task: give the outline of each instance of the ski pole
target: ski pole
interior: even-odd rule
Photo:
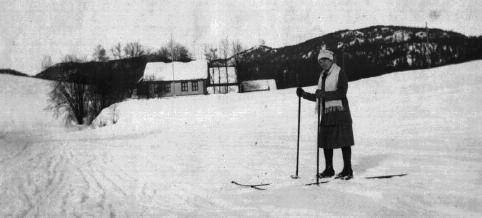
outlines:
[[[301,104],[301,96],[298,96],[298,118],[297,135],[297,146],[296,163],[296,172],[295,176],[290,176],[294,179],[298,179],[299,178],[298,174],[299,170],[299,153],[300,135],[300,122]],[[297,73],[297,79],[298,87],[302,87],[301,86],[299,79],[299,73]]]
[[[316,180],[316,184],[319,185],[319,159],[320,153],[319,155],[320,133],[320,124],[321,118],[320,109],[323,114],[325,110],[325,98],[323,97],[318,97],[317,95],[318,100],[317,104],[318,108],[317,112],[318,116],[317,127],[317,152],[317,165]],[[322,76],[322,81],[321,90],[322,96],[324,96],[325,90],[326,73],[325,75],[324,73]]]
[[[300,135],[300,120],[301,102],[301,98],[299,95],[298,100],[298,120],[297,137],[297,146],[296,163],[296,174],[294,178],[300,178],[298,177],[299,167],[299,153]]]
[[[320,133],[320,110],[321,104],[320,106],[321,100],[321,98],[318,98],[317,119],[317,141],[316,148],[317,152],[316,163],[317,164],[316,171],[316,175],[315,173],[316,179],[316,184],[319,185],[319,176],[318,178],[319,172],[319,155],[320,157],[319,151]]]
[[[291,177],[293,179],[297,179],[299,178],[298,173],[300,158],[300,123],[301,115],[300,117],[301,111],[301,96],[298,96],[298,137],[296,141],[296,174],[293,176],[292,174]],[[300,75],[298,71],[296,74],[296,79],[299,89],[301,86],[300,79]],[[289,66],[288,64],[288,70],[290,67]]]

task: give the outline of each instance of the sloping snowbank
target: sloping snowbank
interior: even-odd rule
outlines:
[[[48,99],[48,94],[51,90],[49,81],[33,78],[1,74],[0,79],[1,88],[0,91],[0,127],[2,132],[23,131],[41,131],[46,128],[62,127],[62,120],[55,119],[52,112],[47,110],[46,109],[49,104]]]
[[[117,123],[119,115],[117,110],[118,104],[116,103],[117,104],[113,104],[108,107],[103,109],[99,115],[92,121],[91,126],[95,128],[103,127],[105,126],[109,126]]]

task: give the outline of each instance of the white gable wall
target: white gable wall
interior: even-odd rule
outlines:
[[[237,81],[237,79],[235,67],[212,67],[208,69],[211,77],[211,81],[215,84],[222,83],[236,83]],[[227,68],[227,72],[226,74],[226,70]]]

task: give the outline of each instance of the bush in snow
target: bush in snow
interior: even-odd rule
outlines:
[[[47,108],[55,112],[56,117],[64,114],[67,122],[73,122],[80,124],[90,124],[93,119],[104,109],[115,103],[130,97],[145,66],[145,59],[141,57],[102,62],[82,62],[71,58],[65,62],[57,64],[49,68],[40,74],[40,78],[52,79],[56,80],[52,86],[52,90],[50,94],[50,106]]]
[[[55,116],[57,117],[65,115],[65,119],[66,123],[75,122],[80,125],[84,124],[84,118],[86,118],[88,114],[89,92],[89,86],[83,83],[78,83],[66,81],[55,81],[52,85],[52,90],[49,94],[49,98],[50,102],[48,109],[54,111]],[[76,80],[80,80],[77,77]]]

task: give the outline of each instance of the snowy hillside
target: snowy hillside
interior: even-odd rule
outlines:
[[[110,113],[97,120],[97,124],[103,122],[107,126],[79,131],[57,132],[41,135],[28,135],[27,120],[14,116],[27,112],[10,108],[0,111],[2,129],[10,126],[2,119],[9,118],[11,123],[24,123],[14,130],[0,136],[0,216],[154,216],[166,215],[211,217],[216,216],[254,216],[259,217],[314,216],[480,216],[482,212],[482,147],[482,103],[482,74],[482,60],[425,70],[403,72],[351,82],[348,95],[354,121],[355,145],[353,149],[354,179],[349,181],[332,180],[318,187],[303,185],[314,181],[315,165],[315,105],[305,100],[302,104],[302,126],[299,181],[290,178],[295,169],[297,110],[297,98],[293,89],[253,93],[199,96],[145,100],[129,100],[111,107]],[[26,96],[12,89],[2,90],[2,103],[17,105],[14,101],[38,102],[38,95],[45,95],[46,83],[37,82],[31,88],[39,91]],[[233,185],[232,180],[243,183],[272,183],[263,191]],[[341,152],[335,151],[335,171],[341,171]],[[390,175],[407,174],[389,179],[366,179],[365,177]],[[16,79],[2,77],[2,84],[14,83]],[[36,115],[36,120],[32,120],[34,126],[44,126]],[[46,125],[57,122],[44,116]],[[26,127],[23,134],[19,132],[22,125]],[[21,149],[5,149],[16,145]],[[115,116],[115,125],[108,122]]]
[[[44,110],[48,105],[48,94],[50,90],[49,81],[20,76],[0,74],[0,82],[1,86],[0,95],[0,109],[0,124],[1,132],[21,131],[41,131],[46,128],[51,128],[60,127],[62,123],[60,121],[54,120],[51,112]]]

